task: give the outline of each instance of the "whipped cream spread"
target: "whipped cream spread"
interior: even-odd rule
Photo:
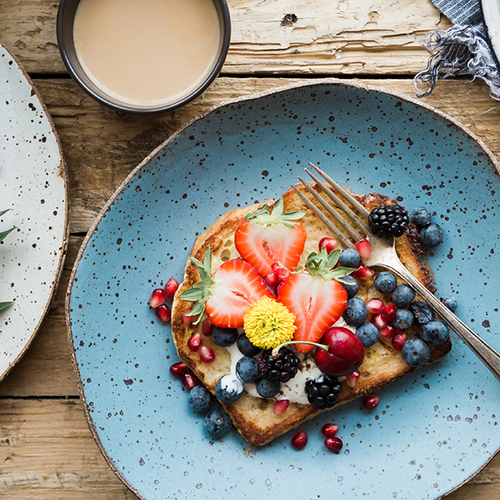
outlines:
[[[305,405],[309,404],[305,387],[307,380],[314,379],[323,374],[314,362],[313,358],[304,359],[304,354],[295,352],[300,361],[299,369],[295,377],[285,383],[281,383],[281,389],[276,399],[280,400],[285,399],[293,403],[301,404]],[[230,373],[236,376],[236,365],[239,359],[244,357],[239,350],[236,343],[226,348],[231,358],[231,364]],[[252,397],[261,398],[256,389],[256,383],[244,383],[243,386],[245,391]],[[342,317],[333,326],[346,328],[354,332],[356,329],[346,324]],[[243,333],[243,329],[238,329],[239,333]],[[340,380],[346,377],[339,377]]]

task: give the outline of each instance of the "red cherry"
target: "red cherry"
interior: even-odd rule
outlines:
[[[325,246],[328,254],[333,250],[336,249],[338,245],[338,241],[334,238],[324,237],[319,242],[319,251],[321,252],[322,248]]]
[[[339,453],[343,446],[343,442],[340,438],[332,437],[333,438],[329,438],[325,439],[324,443],[327,448],[331,451],[337,454]]]
[[[308,440],[308,436],[306,432],[304,431],[299,431],[293,436],[291,440],[291,444],[294,448],[298,450],[302,450],[307,444]]]
[[[361,342],[356,335],[346,328],[340,327],[331,327],[323,336],[321,343],[328,347],[328,352],[321,348],[317,348],[315,354],[315,361],[320,370],[327,375],[332,376],[344,376],[350,374],[354,371],[362,364],[364,357],[364,348]]]
[[[335,437],[337,433],[339,428],[338,424],[327,423],[322,427],[322,431],[321,431],[326,437],[331,438]]]

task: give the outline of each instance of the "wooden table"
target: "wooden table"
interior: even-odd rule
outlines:
[[[130,500],[136,498],[111,471],[94,443],[83,415],[69,354],[64,316],[64,298],[70,272],[80,245],[92,222],[108,199],[127,175],[141,160],[180,126],[212,105],[227,99],[280,86],[295,81],[326,76],[354,79],[414,96],[412,77],[427,64],[428,54],[417,42],[430,30],[447,28],[451,24],[426,0],[313,0],[229,0],[233,26],[232,44],[222,74],[204,95],[182,109],[152,118],[118,114],[94,102],[68,77],[58,51],[55,33],[57,2],[49,0],[0,0],[0,41],[17,56],[33,79],[53,118],[61,140],[69,174],[71,215],[69,249],[60,286],[49,313],[27,354],[0,386],[0,497],[11,500],[46,499]],[[441,81],[434,93],[423,101],[461,121],[483,140],[500,159],[500,105],[490,97],[487,86],[480,81],[471,82],[465,79]],[[470,482],[448,497],[454,500],[489,500],[500,497],[500,455]]]

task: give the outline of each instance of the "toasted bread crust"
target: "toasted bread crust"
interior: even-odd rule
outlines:
[[[259,446],[267,443],[303,422],[321,413],[315,406],[292,403],[283,415],[274,415],[275,400],[255,398],[244,392],[243,396],[235,403],[223,405],[241,435],[252,445]],[[212,347],[216,354],[216,360],[209,364],[201,363],[198,354],[189,349],[187,342],[191,335],[199,330],[199,326],[184,325],[183,312],[191,307],[191,303],[182,301],[179,297],[182,292],[201,280],[195,266],[188,258],[184,279],[175,296],[172,311],[172,334],[179,356],[214,395],[217,380],[230,371],[230,357],[226,349],[215,345],[209,337],[204,337],[204,343]],[[400,352],[380,341],[365,350],[365,359],[359,370],[361,375],[355,388],[351,388],[343,381],[343,391],[338,400],[337,406],[372,392],[386,384],[402,377],[413,371],[403,360]],[[197,238],[190,255],[202,261],[206,247],[210,246],[213,256],[212,268],[216,269],[223,261],[239,256],[234,247],[234,234],[245,217],[261,206],[257,204],[241,209],[231,210],[221,217],[201,235]],[[410,225],[405,235],[397,239],[396,248],[400,259],[413,275],[431,291],[435,291],[430,270],[420,261],[421,250],[415,228]],[[300,222],[307,229],[308,237],[299,268],[309,253],[317,249],[320,237],[331,234],[324,224],[306,207],[292,189],[283,194],[284,211],[305,210],[306,214]],[[379,194],[355,195],[368,210],[385,203],[396,203]],[[440,346],[431,346],[431,363],[440,359],[451,350],[450,340]],[[373,280],[364,283],[360,294],[365,300],[373,296],[384,297],[373,288]],[[407,331],[409,336],[418,336],[418,330],[413,327]],[[268,205],[272,205],[272,200],[267,200]],[[299,189],[304,190],[299,184]]]

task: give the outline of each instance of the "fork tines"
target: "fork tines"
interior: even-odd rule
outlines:
[[[335,208],[300,177],[298,177],[300,181],[308,191],[319,203],[337,222],[348,234],[355,242],[360,239],[366,237],[360,231],[369,235],[369,230],[366,224],[340,197],[344,198],[347,201],[361,214],[368,218],[369,212],[354,197],[318,167],[310,163],[317,173],[322,177],[336,190],[337,194],[314,174],[307,169],[305,169],[308,174],[335,205]],[[317,206],[294,186],[291,186],[301,199],[339,239],[346,247],[350,247],[354,244],[349,239],[336,225],[331,222]],[[342,217],[342,212],[348,219]]]

